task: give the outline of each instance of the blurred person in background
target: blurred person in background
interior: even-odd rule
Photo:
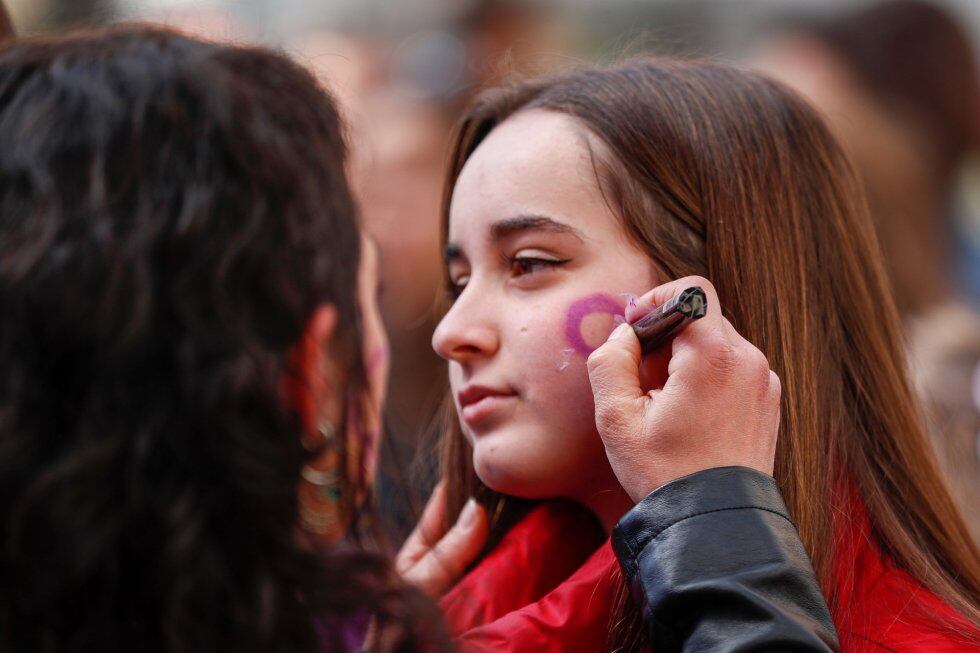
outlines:
[[[913,377],[928,407],[932,436],[948,477],[976,540],[980,541],[980,377],[980,316],[956,276],[956,258],[965,248],[957,241],[968,237],[962,226],[967,220],[980,221],[980,216],[956,215],[964,206],[956,202],[955,190],[965,164],[980,155],[980,83],[974,50],[956,19],[938,6],[917,0],[893,0],[817,18],[786,21],[756,52],[751,64],[800,90],[827,118],[844,145],[866,187],[877,234],[908,335],[908,348]]]

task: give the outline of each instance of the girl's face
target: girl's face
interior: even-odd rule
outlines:
[[[499,492],[527,498],[565,497],[582,502],[606,522],[603,505],[622,493],[610,469],[595,426],[593,400],[586,369],[587,355],[604,341],[621,317],[630,295],[639,295],[658,284],[652,261],[631,242],[600,192],[590,152],[603,146],[573,118],[555,112],[527,110],[509,118],[491,132],[470,157],[458,177],[451,202],[446,260],[456,300],[434,333],[433,347],[448,362],[452,392],[465,435],[473,446],[475,470],[484,483]]]

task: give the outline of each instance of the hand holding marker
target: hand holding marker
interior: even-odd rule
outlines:
[[[722,314],[716,291],[706,278],[688,277],[659,286],[638,299],[636,307],[628,309],[627,324],[620,325],[588,359],[588,369],[595,400],[596,424],[613,470],[621,484],[635,502],[654,489],[681,476],[714,467],[744,466],[772,474],[780,413],[780,382],[761,351],[742,337]],[[659,349],[668,360],[665,381],[660,388],[646,390],[641,386],[640,369],[644,356]]]

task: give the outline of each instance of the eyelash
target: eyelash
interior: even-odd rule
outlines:
[[[513,274],[517,277],[538,273],[541,268],[556,268],[568,263],[571,259],[547,259],[536,257],[520,257],[504,256],[503,261],[510,271],[513,273],[520,269],[521,266],[527,266],[531,268]],[[457,284],[450,281],[448,291],[450,299],[454,300],[459,297],[466,285]]]
[[[514,276],[523,276],[535,273],[536,269],[545,268],[555,268],[567,263],[570,259],[547,259],[536,257],[512,257],[506,256],[504,259],[512,273],[515,272],[515,268],[524,265],[530,266],[532,269],[524,271]]]

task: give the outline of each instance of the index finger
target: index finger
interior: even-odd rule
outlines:
[[[627,306],[625,314],[626,321],[632,324],[653,310],[669,301],[685,290],[694,286],[700,287],[705,293],[707,308],[704,317],[692,323],[685,328],[684,332],[687,337],[715,337],[727,340],[728,336],[723,317],[718,296],[713,284],[702,276],[688,276],[663,284],[651,290]]]
[[[402,572],[404,566],[411,566],[430,550],[441,539],[448,529],[448,522],[446,514],[446,483],[443,479],[435,487],[423,511],[418,523],[402,546],[398,554],[396,567]]]

